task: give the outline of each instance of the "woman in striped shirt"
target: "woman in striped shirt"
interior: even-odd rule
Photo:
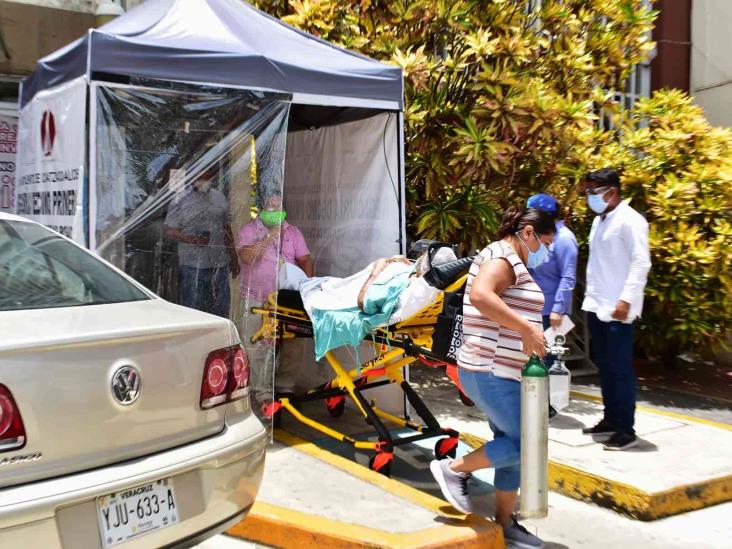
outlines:
[[[503,526],[505,539],[515,546],[531,549],[543,547],[543,542],[520,526],[513,515],[515,507],[520,478],[520,384],[522,367],[532,353],[542,357],[546,354],[542,325],[543,294],[527,270],[542,264],[555,232],[555,226],[550,214],[541,210],[511,208],[505,212],[498,234],[499,239],[486,247],[477,255],[469,272],[464,298],[463,341],[457,360],[460,382],[468,396],[487,416],[495,438],[481,448],[465,456],[452,460],[432,461],[430,468],[447,500],[460,511],[470,514],[471,506],[466,483],[474,470],[495,467],[496,521]]]

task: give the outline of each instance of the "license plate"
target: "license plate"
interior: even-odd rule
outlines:
[[[163,479],[156,482],[120,491],[97,499],[97,505],[101,536],[104,548],[108,548],[171,525],[179,521],[178,511],[172,479]]]

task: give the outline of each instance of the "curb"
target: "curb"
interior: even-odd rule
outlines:
[[[263,502],[256,502],[246,519],[227,531],[228,535],[280,548],[296,547],[300,549],[350,549],[373,548],[418,549],[434,549],[451,548],[470,549],[474,548],[503,549],[505,546],[501,529],[485,520],[469,517],[453,525],[447,525],[413,532],[397,534],[333,520],[271,505]]]
[[[420,549],[474,548],[505,549],[502,529],[491,521],[474,515],[467,516],[456,511],[446,502],[398,481],[393,480],[342,457],[322,449],[315,444],[278,429],[273,434],[277,441],[324,461],[356,477],[410,502],[434,512],[445,525],[404,533],[395,533],[330,519],[323,517],[269,504],[261,501],[256,502],[246,519],[227,531],[228,535],[276,547],[296,547],[300,549],[349,549],[372,548]]]
[[[732,475],[711,479],[697,483],[679,486],[662,492],[650,493],[633,486],[549,460],[549,489],[577,500],[588,501],[641,521],[650,521],[707,507],[732,500]],[[712,421],[640,406],[636,409],[642,412],[665,416],[690,422],[732,431],[732,426]],[[477,448],[486,443],[485,439],[466,433],[461,433],[460,438],[470,447]],[[601,397],[573,391],[570,396],[586,400],[602,401]]]
[[[643,521],[651,521],[707,507],[732,500],[732,475],[692,484],[679,486],[663,492],[649,493],[635,487],[619,482],[614,481],[561,464],[549,461],[549,489],[578,500],[589,501],[635,519]]]
[[[456,510],[448,503],[427,493],[373,471],[355,462],[324,449],[313,443],[277,428],[274,432],[275,440],[290,447],[293,447],[307,454],[342,470],[359,479],[367,482],[437,514],[450,519],[465,519],[465,515]]]

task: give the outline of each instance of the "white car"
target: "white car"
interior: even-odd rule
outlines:
[[[0,212],[0,548],[86,549],[190,546],[240,521],[254,502],[262,478],[267,437],[262,424],[251,411],[248,392],[249,365],[235,328],[228,320],[168,303],[80,246],[34,222]]]

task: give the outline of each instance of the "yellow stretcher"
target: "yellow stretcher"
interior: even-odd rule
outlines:
[[[450,359],[435,354],[432,350],[438,315],[442,314],[446,296],[464,288],[469,260],[464,259],[448,280],[443,280],[443,290],[433,302],[408,319],[397,324],[379,329],[368,337],[368,341],[373,340],[378,350],[377,357],[362,364],[359,368],[347,371],[331,351],[324,356],[336,376],[331,381],[300,396],[278,395],[269,412],[277,425],[282,408],[297,420],[322,433],[339,441],[349,443],[356,449],[376,451],[369,461],[370,468],[389,477],[394,447],[425,439],[441,436],[435,445],[435,454],[438,459],[455,456],[459,433],[451,429],[442,427],[403,375],[403,368],[418,361],[434,366],[450,364]],[[252,312],[263,316],[262,328],[252,337],[252,344],[260,339],[283,340],[300,337],[313,337],[313,328],[298,291],[282,290],[270,294],[266,303],[260,308],[253,308]],[[305,401],[324,400],[331,417],[339,417],[344,411],[347,398],[351,398],[367,422],[374,427],[378,436],[378,442],[357,440],[303,414],[296,405]],[[375,401],[368,402],[362,391],[393,383],[399,385],[414,410],[422,420],[422,424],[396,416],[378,408]],[[383,421],[414,430],[416,434],[406,437],[392,437]]]

